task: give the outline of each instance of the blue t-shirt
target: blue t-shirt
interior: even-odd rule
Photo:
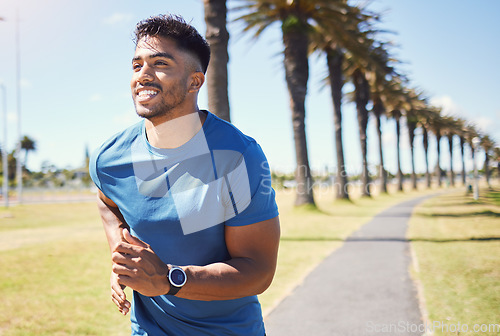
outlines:
[[[205,265],[230,259],[224,239],[224,227],[249,225],[278,216],[274,192],[272,188],[268,163],[260,147],[255,140],[241,133],[237,128],[207,111],[207,117],[200,131],[184,145],[174,149],[161,149],[151,146],[146,138],[145,125],[142,121],[109,139],[92,156],[90,162],[90,174],[97,187],[118,206],[133,235],[148,243],[163,262],[176,265]],[[132,335],[265,335],[260,305],[256,296],[245,297],[233,300],[213,301],[198,301],[169,296],[146,297],[134,291],[134,298],[131,313]]]

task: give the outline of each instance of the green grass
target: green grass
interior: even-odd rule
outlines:
[[[93,223],[97,214],[97,210],[95,202],[86,202],[82,203],[64,203],[42,204],[32,204],[15,206],[8,208],[0,208],[0,233],[7,231],[27,228],[31,229],[61,226],[85,226],[89,223]]]
[[[481,190],[479,201],[473,201],[470,195],[466,196],[463,192],[444,195],[427,201],[417,208],[410,224],[409,236],[418,259],[420,272],[415,275],[422,284],[430,321],[440,321],[449,325],[448,330],[435,329],[435,335],[458,335],[452,331],[451,325],[465,324],[472,328],[476,324],[500,324],[500,215],[499,190],[486,190]],[[500,335],[499,331],[487,333],[460,333],[460,335]]]
[[[88,236],[81,239],[77,237],[3,252],[1,253],[0,266],[2,273],[0,284],[0,294],[2,298],[0,321],[0,334],[13,335],[126,335],[128,320],[115,311],[110,300],[108,283],[109,273],[108,249],[104,237]]]
[[[25,205],[0,210],[0,298],[0,335],[10,336],[27,335],[129,335],[129,318],[120,315],[110,299],[108,278],[110,270],[109,252],[95,203]],[[417,196],[415,192],[399,193],[389,196],[377,196],[372,199],[356,199],[352,202],[334,201],[332,194],[325,192],[316,194],[317,210],[293,209],[294,195],[292,191],[280,191],[278,195],[282,233],[277,272],[273,284],[260,298],[266,313],[287,294],[326,256],[341,245],[343,240],[351,233],[369,220],[372,216],[393,204]]]

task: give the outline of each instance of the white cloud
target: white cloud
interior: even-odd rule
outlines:
[[[450,96],[445,95],[441,96],[433,97],[430,101],[432,105],[438,106],[442,107],[442,114],[451,116],[460,117],[475,124],[479,130],[486,134],[495,135],[500,127],[499,123],[500,117],[500,110],[497,110],[495,114],[486,115],[479,113],[476,111],[467,111],[455,102],[453,100]]]
[[[447,95],[443,95],[445,96],[439,96],[433,97],[430,101],[431,105],[438,106],[442,108],[442,113],[443,115],[452,116],[467,116],[467,114],[465,110],[460,106],[456,103],[455,103],[451,97]]]
[[[103,19],[103,22],[108,25],[114,25],[122,23],[127,23],[131,20],[133,16],[131,14],[125,13],[113,13],[113,14]]]
[[[17,117],[17,112],[8,112],[7,114],[7,118],[8,122],[13,123],[17,123],[18,118]]]
[[[100,94],[96,93],[96,94],[91,95],[89,99],[90,102],[97,102],[102,100],[103,98],[104,97]]]

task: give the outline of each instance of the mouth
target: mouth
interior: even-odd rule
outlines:
[[[158,95],[159,91],[159,90],[148,88],[141,88],[136,90],[136,101],[142,103],[148,102]]]

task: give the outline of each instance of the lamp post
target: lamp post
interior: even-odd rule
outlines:
[[[19,15],[19,10],[17,10],[16,15],[16,60],[17,66],[16,73],[17,95],[17,121],[18,141],[16,151],[16,167],[17,189],[17,194],[18,204],[22,204],[22,198],[23,180],[22,175],[21,152],[21,88],[21,75],[20,52],[20,38]]]
[[[3,92],[3,135],[4,133],[3,142],[2,156],[3,170],[3,184],[2,189],[4,201],[4,206],[7,207],[9,206],[8,189],[8,164],[7,141],[7,104],[6,100],[7,98],[6,89],[5,85],[0,83],[0,87]]]
[[[478,173],[477,165],[476,163],[476,159],[477,149],[480,143],[480,141],[479,137],[474,137],[472,140],[472,146],[473,144],[472,153],[473,164],[474,176],[474,183],[473,198],[474,200],[478,200],[479,196]]]

